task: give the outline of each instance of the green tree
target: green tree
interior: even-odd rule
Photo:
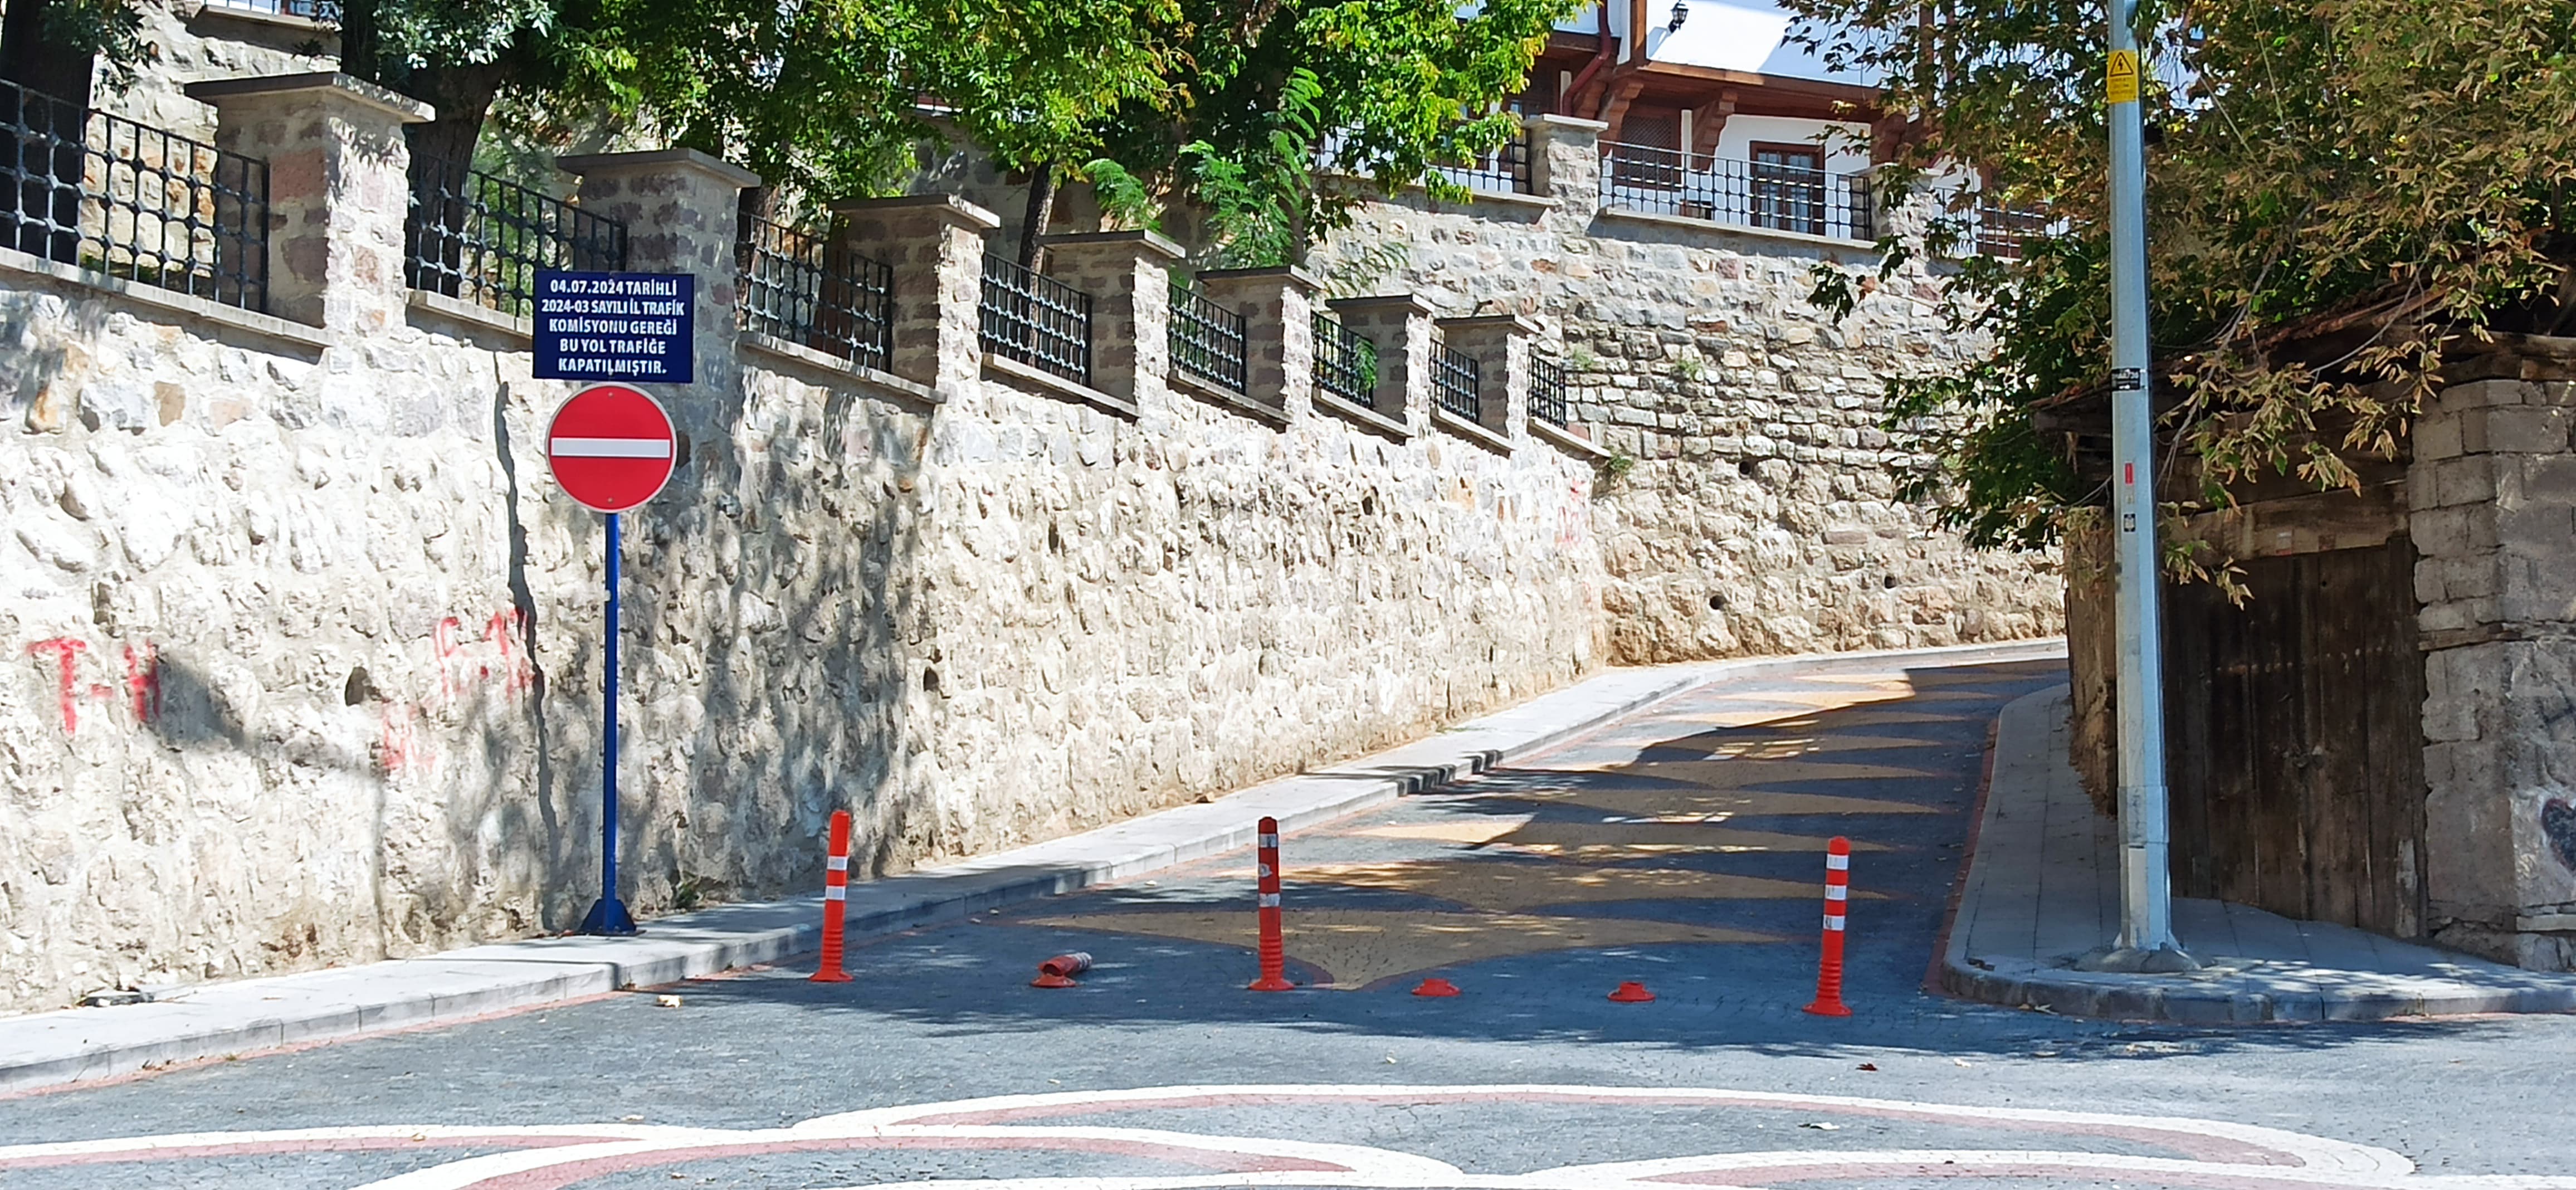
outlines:
[[[2178,403],[2167,424],[2202,465],[2206,504],[2225,500],[2221,485],[2262,472],[2294,473],[2324,488],[2354,483],[2353,458],[2391,451],[2440,363],[2445,343],[2498,330],[2567,330],[2576,306],[2576,127],[2576,3],[2569,0],[2317,0],[2294,6],[2263,0],[2144,0],[2137,19],[2148,62],[2151,281],[2159,383]],[[1979,202],[2047,210],[2061,230],[2018,265],[1969,260],[1951,285],[1953,319],[1994,336],[1994,355],[1959,377],[1896,385],[1891,420],[1938,460],[1922,487],[1959,496],[1948,515],[1982,542],[2046,541],[2067,507],[2099,496],[2079,490],[2030,424],[2033,407],[2102,384],[2108,364],[2101,5],[2013,0],[1787,0],[1829,63],[1881,77],[1891,109],[1912,118],[1894,154],[1903,166],[1930,172],[1958,167],[1981,182],[1983,198],[1958,193],[1933,245],[1956,237]],[[1850,277],[1822,275],[1819,298],[1831,303],[1855,300]]]
[[[1422,182],[1452,190],[1428,172],[1436,164],[1474,159],[1499,147],[1517,128],[1504,103],[1524,86],[1535,53],[1574,0],[1489,0],[1465,18],[1450,0],[1269,0],[1265,3],[1184,0],[1168,34],[1171,85],[1151,103],[1123,103],[1103,132],[1104,157],[1088,170],[1130,214],[1158,202],[1187,202],[1205,208],[1230,264],[1301,262],[1309,245],[1347,222],[1350,209],[1367,196]]]

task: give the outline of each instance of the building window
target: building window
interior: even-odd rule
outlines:
[[[1827,187],[1822,150],[1819,146],[1757,142],[1750,147],[1753,165],[1752,222],[1757,227],[1824,235]]]

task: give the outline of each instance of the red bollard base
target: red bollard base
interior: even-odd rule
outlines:
[[[1033,980],[1030,986],[1038,988],[1070,988],[1079,986],[1077,981],[1064,976],[1050,973],[1042,973]]]
[[[809,978],[809,982],[833,983],[852,982],[852,977],[844,971],[836,968],[819,970]]]
[[[1806,1013],[1823,1017],[1846,1018],[1853,1015],[1850,1009],[1838,1000],[1830,1001],[1820,999],[1803,1008]]]
[[[1624,981],[1607,997],[1611,1002],[1630,1003],[1642,1003],[1655,1001],[1656,997],[1640,981]]]
[[[1281,977],[1266,976],[1248,985],[1247,990],[1267,992],[1293,990],[1295,985]]]
[[[1431,997],[1440,998],[1461,996],[1461,991],[1453,983],[1441,978],[1434,977],[1425,980],[1413,990],[1412,995],[1419,997]]]

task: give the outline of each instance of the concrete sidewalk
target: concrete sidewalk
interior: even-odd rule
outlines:
[[[2371,1020],[2405,1016],[2576,1010],[2576,975],[2532,972],[2337,925],[2295,920],[2239,905],[2183,897],[2175,900],[2175,933],[2204,970],[2180,976],[2073,971],[2071,959],[2112,942],[2120,927],[2118,828],[2085,798],[2068,758],[2068,689],[2061,686],[2014,701],[2000,713],[1984,815],[1938,974],[1943,989],[1962,997],[2086,1016],[2210,1023],[2286,1020]]]
[[[116,1076],[153,1066],[378,1032],[689,978],[812,952],[819,944],[820,893],[783,901],[733,905],[649,921],[637,938],[560,937],[484,945],[412,959],[187,988],[147,1003],[0,1018],[0,1093]],[[1069,837],[894,878],[851,885],[846,929],[856,941],[1143,873],[1251,844],[1256,819],[1272,815],[1290,829],[1367,809],[1540,749],[1674,694],[1720,680],[1747,679],[1820,664],[1922,663],[1956,665],[2062,655],[2062,641],[2041,641],[2007,646],[1769,659],[1614,671],[1396,749]]]

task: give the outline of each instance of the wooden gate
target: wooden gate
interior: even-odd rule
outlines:
[[[2421,936],[2425,782],[2422,765],[2423,662],[2417,643],[2413,545],[2402,530],[2380,546],[2248,559],[2241,564],[2252,598],[2240,609],[2209,583],[2166,584],[2166,665],[2175,893],[2237,901],[2292,917],[2342,923],[2398,937]]]

